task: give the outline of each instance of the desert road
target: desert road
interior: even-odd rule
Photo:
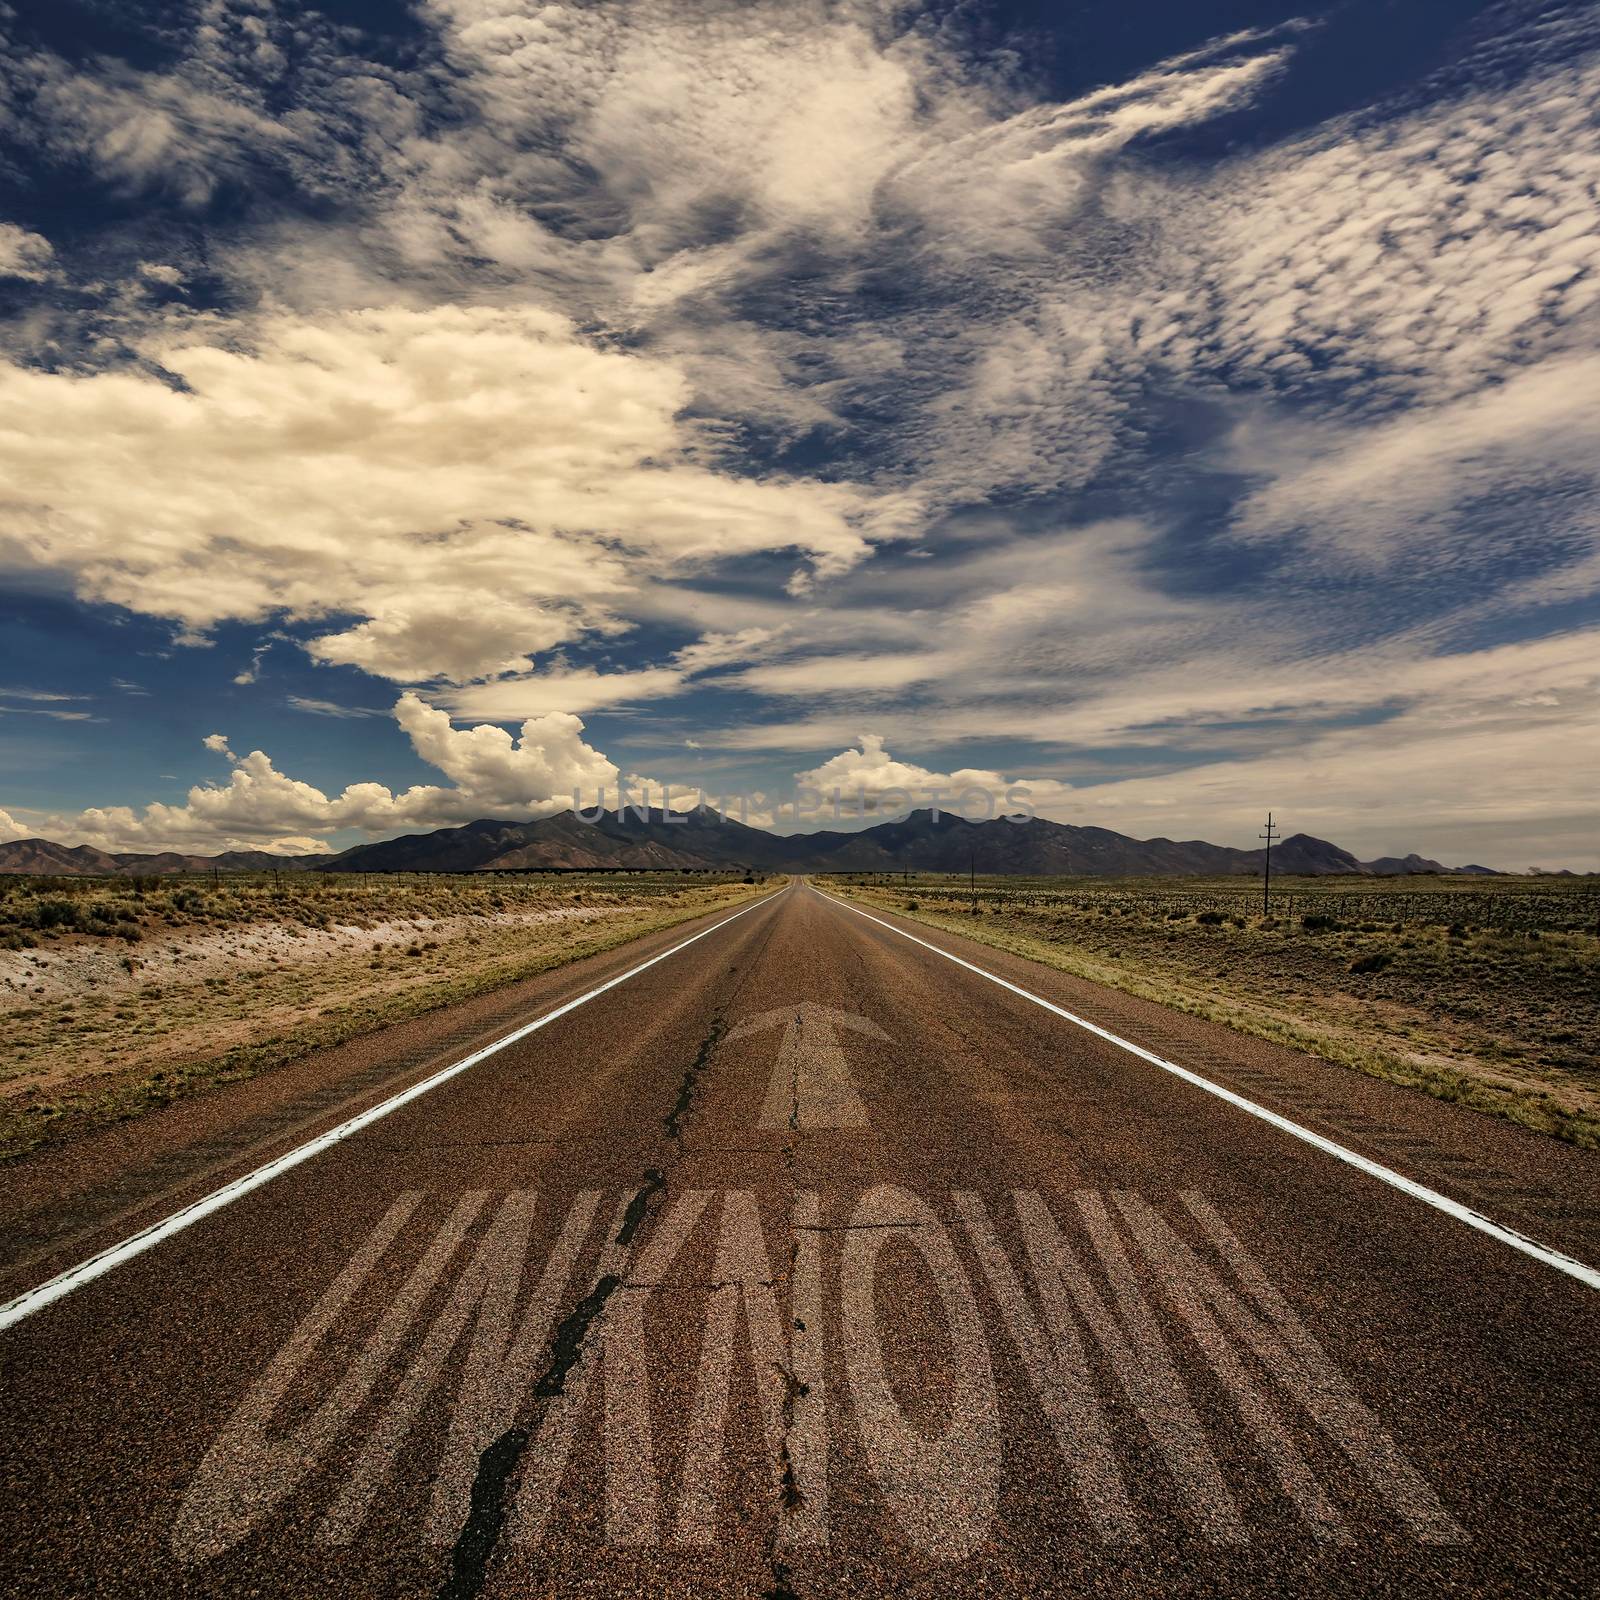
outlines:
[[[265,1103],[282,1084],[239,1085],[12,1175],[1,1353],[5,1436],[0,1587],[7,1595],[355,1596],[1581,1595],[1599,1592],[1600,1161],[1586,1153],[795,883],[740,910],[684,925],[523,985],[512,1012],[465,1008],[367,1040],[294,1117]],[[255,1120],[233,1132],[205,1120],[248,1101]]]

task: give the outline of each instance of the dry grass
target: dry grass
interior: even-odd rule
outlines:
[[[596,953],[760,892],[764,886],[672,874],[586,875],[552,877],[422,877],[165,882],[136,891],[126,881],[13,880],[0,891],[0,1160],[204,1089],[254,1076],[306,1053]]]
[[[1260,882],[977,879],[976,894],[951,877],[884,880],[860,874],[834,885],[850,895],[1081,976],[1592,1148],[1600,1143],[1600,887],[1585,879],[1408,879],[1381,886],[1366,880],[1297,879],[1276,886],[1271,916],[1262,915]]]

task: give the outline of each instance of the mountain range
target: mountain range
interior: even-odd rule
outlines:
[[[231,851],[216,855],[116,853],[31,838],[0,845],[0,873],[85,876],[141,876],[218,871],[427,872],[613,869],[811,871],[919,871],[1025,875],[1260,875],[1263,850],[1240,850],[1203,841],[1139,840],[1110,830],[1034,819],[975,821],[926,810],[858,831],[778,835],[701,807],[685,813],[604,813],[592,823],[569,811],[533,822],[486,820],[362,845],[331,855],[284,856],[262,851]],[[1493,874],[1494,869],[1473,865],[1450,868],[1415,854],[1363,862],[1347,851],[1304,833],[1279,841],[1271,857],[1274,871],[1299,875],[1443,873]]]

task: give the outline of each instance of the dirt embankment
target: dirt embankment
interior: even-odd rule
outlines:
[[[144,939],[135,949],[85,937],[43,949],[0,952],[0,1018],[42,1004],[109,994],[138,994],[151,987],[199,983],[215,977],[259,976],[263,971],[317,965],[349,955],[408,948],[426,941],[450,942],[503,929],[541,927],[556,922],[590,922],[616,916],[628,909],[622,905],[582,905],[472,915],[399,917],[366,925],[334,923],[324,928],[266,921],[222,930],[182,928]]]
[[[762,892],[760,885],[661,877],[542,880],[471,880],[338,884],[287,894],[263,884],[174,889],[134,896],[123,886],[65,896],[50,886],[5,901],[10,942],[0,959],[0,1159],[220,1083],[242,1080],[323,1047],[572,961]]]

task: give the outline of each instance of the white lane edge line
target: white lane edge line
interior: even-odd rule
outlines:
[[[1600,1289],[1600,1271],[1520,1233],[1428,1187],[1323,1136],[1219,1084],[1162,1057],[1019,986],[813,885],[809,886],[821,896],[998,985],[1319,1150],[1522,1253],[1593,1288]]]
[[[735,913],[513,1031],[309,1141],[242,1176],[0,1306],[0,1332],[158,1244],[349,1137],[486,1059],[723,927],[783,893],[782,889],[765,895]]]

